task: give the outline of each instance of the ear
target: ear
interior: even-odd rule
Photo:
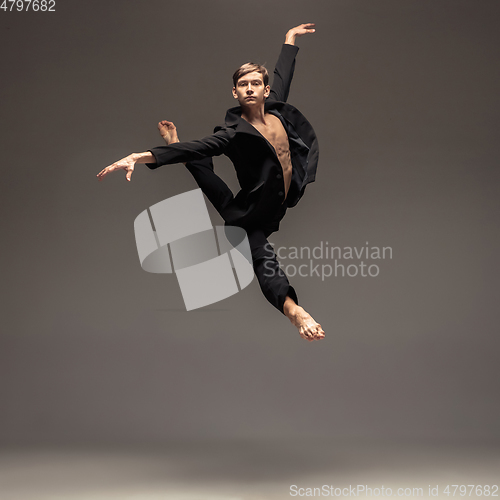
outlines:
[[[266,98],[270,95],[270,91],[271,89],[269,85],[266,85],[264,92],[264,97],[266,97]]]
[[[232,89],[232,94],[235,99],[239,98],[238,97],[236,92],[236,88],[234,86]]]

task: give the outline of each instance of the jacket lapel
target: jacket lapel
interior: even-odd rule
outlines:
[[[275,155],[276,153],[274,148],[264,136],[251,124],[241,117],[241,107],[240,106],[229,109],[226,114],[226,121],[225,119],[226,126],[230,127],[234,129],[236,134],[245,134],[253,136],[258,138],[266,144],[270,148],[271,152]],[[265,111],[268,111],[267,100],[265,106]]]
[[[257,137],[263,138],[262,134],[253,126],[241,117],[241,106],[237,106],[229,109],[226,114],[225,122],[226,126],[235,129],[235,132],[240,133],[244,133],[256,136]],[[279,101],[267,100],[264,105],[265,109],[265,113],[271,109],[279,108],[281,103]]]

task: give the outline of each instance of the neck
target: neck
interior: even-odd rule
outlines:
[[[253,106],[249,107],[241,105],[242,111],[241,117],[251,124],[260,123],[265,124],[265,115],[264,102],[259,106]]]

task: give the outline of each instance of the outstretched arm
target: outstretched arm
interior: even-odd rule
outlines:
[[[163,165],[190,161],[223,154],[229,142],[231,132],[224,128],[220,128],[216,133],[199,140],[184,142],[171,143],[170,145],[153,148],[149,151],[141,153],[134,153],[110,165],[102,170],[97,176],[100,181],[108,174],[118,170],[125,170],[127,180],[130,181],[136,163],[146,163],[151,170]]]
[[[218,156],[224,154],[232,136],[234,135],[234,130],[223,127],[217,127],[217,131],[213,134],[199,140],[172,143],[167,146],[160,146],[149,150],[154,157],[153,162],[146,162],[149,168],[154,169],[162,165],[193,161],[202,159],[206,157]]]
[[[287,32],[284,44],[274,70],[274,75],[273,84],[268,99],[271,99],[286,102],[289,92],[295,66],[295,57],[299,49],[295,45],[296,37],[315,32],[315,23],[305,23],[291,29]]]

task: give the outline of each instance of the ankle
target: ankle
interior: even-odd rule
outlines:
[[[284,308],[284,313],[293,324],[295,324],[300,315],[302,308],[296,304],[292,301],[291,302],[291,303],[285,305]]]

